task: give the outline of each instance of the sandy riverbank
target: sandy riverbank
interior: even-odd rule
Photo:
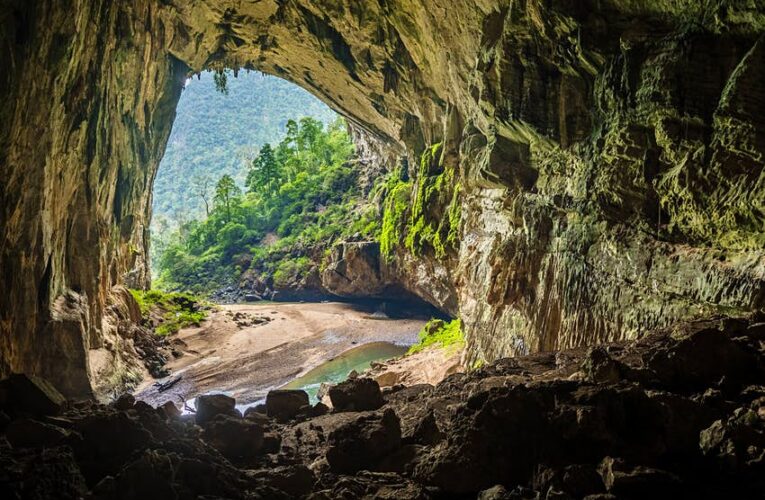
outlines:
[[[173,336],[175,346],[183,354],[167,364],[172,374],[168,379],[181,375],[182,379],[169,390],[159,393],[153,385],[156,380],[147,378],[136,392],[137,396],[153,405],[161,404],[169,400],[179,403],[182,398],[189,399],[210,391],[220,391],[233,395],[241,405],[261,399],[271,389],[279,387],[296,377],[356,346],[369,342],[414,343],[425,321],[421,319],[379,319],[352,304],[329,302],[325,303],[277,303],[225,305],[214,311],[201,327],[182,330]],[[237,312],[249,319],[268,318],[268,323],[240,327],[234,317]]]

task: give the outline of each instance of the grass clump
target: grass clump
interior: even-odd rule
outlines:
[[[200,325],[207,317],[208,313],[206,306],[200,299],[188,293],[174,292],[168,293],[157,290],[129,290],[140,307],[141,314],[145,323],[152,325],[156,334],[161,336],[165,336],[176,332],[183,328]]]
[[[462,329],[462,324],[460,319],[455,319],[448,322],[438,319],[431,319],[422,329],[418,334],[419,342],[411,346],[407,352],[408,356],[422,351],[429,347],[434,346],[441,348],[461,348],[465,341]]]

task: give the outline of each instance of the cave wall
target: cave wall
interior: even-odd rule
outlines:
[[[206,68],[253,68],[285,78],[307,88],[349,119],[357,134],[383,146],[387,158],[408,157],[411,166],[430,144],[443,143],[441,161],[456,170],[461,194],[460,242],[456,249],[438,257],[426,248],[416,255],[399,248],[392,264],[404,287],[465,320],[469,363],[515,354],[638,336],[642,330],[684,318],[765,306],[765,206],[763,88],[765,9],[760,1],[552,0],[438,2],[434,0],[281,0],[0,1],[0,90],[0,265],[5,293],[0,296],[0,374],[21,370],[45,375],[69,395],[104,395],[128,378],[133,366],[130,343],[104,314],[130,300],[117,285],[145,286],[151,183],[164,148],[185,77]]]
[[[135,286],[146,281],[147,230],[150,213],[151,184],[168,135],[184,79],[178,79],[180,63],[164,54],[161,27],[150,26],[157,13],[156,2],[99,2],[81,1],[30,2],[21,0],[0,3],[0,66],[5,70],[0,78],[0,167],[2,182],[0,189],[0,262],[3,292],[0,298],[0,372],[23,371],[44,375],[67,395],[88,396],[118,384],[135,366],[134,357],[110,320],[107,308],[130,299],[111,289],[120,282]]]

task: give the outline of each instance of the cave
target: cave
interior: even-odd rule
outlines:
[[[124,347],[120,324],[135,317],[135,306],[125,288],[149,287],[148,263],[152,184],[169,135],[184,80],[201,70],[250,69],[281,77],[307,89],[348,120],[358,150],[387,170],[401,164],[415,181],[438,170],[451,172],[448,201],[436,196],[421,215],[426,224],[452,213],[458,227],[450,247],[421,236],[419,249],[394,246],[388,282],[463,321],[467,343],[464,365],[512,375],[511,361],[612,343],[638,342],[675,325],[714,319],[723,331],[759,332],[758,320],[725,319],[760,314],[765,304],[765,122],[763,106],[765,8],[759,3],[735,0],[671,2],[659,0],[400,1],[355,2],[295,0],[206,1],[2,0],[0,10],[0,210],[2,289],[0,297],[0,379],[19,372],[47,380],[67,399],[104,401],[122,389],[134,359]],[[481,450],[512,471],[504,487],[524,483],[532,474],[526,462],[497,452],[487,440],[504,429],[503,421],[487,417],[479,445],[418,467],[413,475],[449,494],[471,495],[501,482],[496,468],[462,468]],[[699,388],[702,359],[731,369],[713,375],[762,387],[761,373],[751,379],[735,371],[747,354],[715,337],[707,342],[721,357],[683,357],[687,345],[678,345],[690,375],[672,372],[685,393]],[[482,397],[460,388],[468,410],[491,404],[496,412],[518,401],[538,409],[550,402],[518,389],[499,396],[488,381]],[[511,415],[510,424],[540,430],[530,410]],[[387,411],[367,418],[386,430],[392,418]],[[651,454],[630,441],[633,463]],[[624,471],[613,460],[606,464],[612,481]],[[523,448],[527,437],[515,435],[502,443]],[[592,348],[589,363],[614,354]],[[762,457],[745,462],[755,471]],[[458,427],[454,437],[470,434]],[[86,480],[100,476],[89,469]]]

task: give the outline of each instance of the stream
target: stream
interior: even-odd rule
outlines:
[[[405,354],[409,347],[386,342],[371,342],[346,351],[333,359],[327,361],[285,385],[283,389],[301,389],[308,392],[311,404],[318,402],[317,393],[320,386],[324,382],[333,384],[343,381],[352,370],[359,372],[368,369],[373,361],[384,361]]]
[[[261,403],[270,390],[281,388],[298,388],[306,390],[314,403],[321,382],[336,383],[345,379],[352,370],[360,372],[370,367],[370,363],[400,356],[416,341],[418,333],[431,315],[430,311],[404,310],[388,305],[323,302],[319,303],[265,303],[220,305],[200,327],[182,330],[168,338],[176,351],[165,366],[172,374],[159,382],[147,376],[135,393],[137,397],[156,407],[170,400],[177,405],[184,402],[193,409],[195,399],[199,394],[222,393],[234,397],[240,410]],[[175,378],[179,379],[166,390],[160,387]]]

